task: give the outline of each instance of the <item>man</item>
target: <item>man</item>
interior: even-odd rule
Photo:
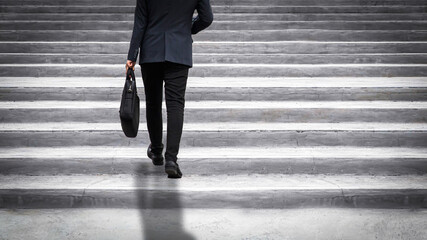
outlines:
[[[213,15],[209,0],[137,0],[135,11],[133,32],[130,44],[126,66],[126,72],[129,67],[134,68],[140,50],[139,62],[142,72],[146,102],[146,117],[148,130],[151,143],[148,147],[147,154],[155,165],[163,165],[163,160],[166,159],[165,170],[169,178],[181,178],[182,174],[177,163],[177,158],[183,125],[186,86],[188,75],[188,71],[192,66],[192,39],[191,34],[196,34],[210,25],[213,20]],[[162,102],[163,80],[165,84],[165,96],[167,112],[167,138],[165,155],[163,159],[162,126]],[[199,16],[193,19],[193,14],[196,9]]]

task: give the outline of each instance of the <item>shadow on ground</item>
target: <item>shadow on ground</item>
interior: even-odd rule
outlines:
[[[180,179],[168,179],[164,171],[164,166],[150,166],[153,170],[157,170],[148,177],[147,176],[147,164],[139,164],[135,171],[135,185],[141,189],[137,190],[137,203],[140,210],[141,223],[143,231],[143,238],[149,240],[164,239],[195,240],[196,238],[186,231],[184,227],[181,198],[179,188]],[[153,190],[142,190],[148,188]]]

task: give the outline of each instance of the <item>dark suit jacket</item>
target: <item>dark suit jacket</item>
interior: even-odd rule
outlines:
[[[213,20],[213,15],[209,0],[137,0],[134,19],[134,26],[127,59],[136,62],[139,50],[140,52],[140,59],[139,64],[151,62],[161,62],[168,61],[183,64],[192,67],[192,39],[191,34],[195,34],[209,26]],[[193,20],[193,11],[197,9],[198,17]]]

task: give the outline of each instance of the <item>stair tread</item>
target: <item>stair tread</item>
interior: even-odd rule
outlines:
[[[245,30],[254,29],[281,29],[285,28],[294,29],[340,29],[347,30],[351,29],[358,30],[383,30],[387,29],[398,30],[396,29],[406,30],[425,29],[426,24],[424,20],[400,21],[384,21],[380,22],[376,21],[332,21],[334,22],[326,21],[259,21],[255,20],[243,21],[238,20],[234,21],[223,20],[221,21],[215,21],[210,25],[210,29],[215,30],[223,30],[227,29],[232,30],[247,29]],[[103,30],[107,29],[114,30],[131,29],[134,21],[68,21],[29,21],[25,22],[25,20],[19,21],[0,21],[0,27],[5,30],[7,29],[14,30],[34,30],[38,29],[61,30]]]
[[[287,54],[281,53],[244,54],[236,53],[193,53],[193,62],[197,64],[200,63],[288,63],[314,64],[325,63],[331,64],[336,63],[376,63],[423,63],[427,62],[427,53],[403,53],[399,54],[393,53],[361,53],[349,54],[341,53],[337,54],[333,53],[321,54],[307,54],[291,53]],[[20,53],[0,53],[0,63],[52,63],[89,63],[97,62],[102,64],[117,63],[122,62],[126,55],[125,53],[117,54],[89,54],[73,53],[69,54],[55,53],[28,53],[24,54]]]
[[[175,239],[216,239],[220,238],[235,239],[247,238],[251,239],[317,239],[321,240],[341,238],[350,240],[363,239],[376,239],[380,233],[384,235],[378,239],[423,239],[427,234],[425,226],[426,210],[393,209],[331,208],[261,209],[207,209],[181,208],[178,203],[178,208],[169,208],[165,206],[159,209],[107,209],[103,208],[93,209],[28,209],[0,210],[0,223],[8,229],[2,233],[5,239],[34,239],[34,236],[44,236],[59,239],[119,239],[124,240],[147,239],[166,239],[173,235]],[[167,228],[157,226],[175,226]],[[182,200],[177,196],[176,201]]]
[[[397,5],[401,4],[406,5],[410,5],[423,4],[424,2],[420,0],[407,0],[403,2],[395,0],[378,0],[374,1],[352,0],[323,0],[319,1],[311,0],[302,0],[298,1],[286,0],[267,0],[263,2],[270,6],[271,5],[313,5],[315,6],[320,5],[335,4],[352,5],[356,4],[363,5]],[[96,2],[97,1],[77,0],[72,1],[66,0],[59,0],[54,2],[47,0],[21,0],[17,2],[12,0],[2,0],[0,3],[7,5],[25,5],[30,3],[34,5],[81,5],[116,5],[118,1],[110,0],[106,0],[102,3]],[[261,3],[257,0],[235,0],[231,2],[227,0],[213,0],[210,2],[214,5],[235,5],[233,4],[242,5],[251,5]],[[134,3],[133,1],[129,0],[120,0],[121,3],[130,5]]]
[[[427,131],[427,123],[404,123],[362,122],[328,123],[286,123],[264,122],[215,122],[193,123],[190,122],[183,125],[183,131],[212,131],[216,132],[229,131]],[[77,131],[122,131],[121,127],[119,123],[98,123],[76,122],[46,122],[44,123],[2,123],[0,126],[0,132],[25,132],[48,131],[56,132]],[[141,123],[139,130],[143,132],[147,130],[146,124]],[[164,123],[164,129],[166,129],[166,123]]]
[[[52,190],[79,189],[92,190],[96,189],[123,190],[141,189],[148,190],[179,191],[202,191],[206,192],[217,191],[232,191],[236,192],[243,191],[284,190],[358,190],[405,189],[427,189],[427,176],[415,176],[411,175],[401,176],[356,176],[346,175],[342,176],[338,175],[293,175],[271,174],[266,175],[260,174],[227,176],[229,175],[207,176],[188,176],[179,180],[179,183],[172,183],[170,179],[156,176],[135,176],[127,174],[120,174],[118,175],[86,175],[64,176],[33,176],[11,175],[0,175],[1,189],[47,189]]]
[[[218,158],[226,160],[229,158],[333,158],[370,159],[374,158],[378,159],[401,158],[427,158],[427,148],[384,147],[364,147],[326,146],[306,147],[301,146],[295,147],[255,147],[257,146],[245,147],[181,147],[179,155],[180,158]],[[74,146],[70,147],[8,147],[0,148],[0,158],[57,158],[61,159],[78,158],[138,158],[145,157],[145,147],[126,147],[104,146],[81,146],[77,147]]]
[[[210,64],[193,64],[194,68],[189,72],[190,76],[196,76],[201,77],[212,76],[221,77],[232,76],[239,77],[243,76],[276,77],[322,77],[345,76],[360,77],[368,75],[373,76],[388,76],[392,77],[407,76],[423,76],[427,74],[427,64],[409,64],[401,63],[387,64],[383,63],[365,64],[229,64],[225,63],[217,64]],[[117,77],[123,76],[124,68],[123,64],[0,64],[0,76],[33,76],[42,77],[57,76],[59,71],[62,76],[94,76]],[[99,70],[94,73],[93,68]]]
[[[389,20],[304,20],[306,21],[301,20],[285,21],[283,22],[290,23],[338,23],[336,22],[343,23],[402,23],[407,23],[405,22],[411,23],[416,22],[423,23],[427,23],[427,20],[423,19],[405,20],[397,19],[391,19]],[[110,20],[112,21],[104,20],[88,20],[84,21],[72,20],[58,20],[54,21],[48,20],[27,20],[23,19],[9,20],[0,19],[0,24],[3,23],[55,23],[59,24],[64,23],[132,23],[133,25],[133,20]],[[278,23],[278,21],[266,20],[223,20],[215,20],[216,23]]]
[[[208,100],[210,101],[186,101],[186,109],[191,109],[206,108],[213,109],[217,108],[226,109],[240,108],[249,109],[266,109],[270,108],[279,109],[297,109],[301,108],[308,109],[312,108],[321,109],[327,108],[336,109],[427,109],[427,101],[214,101]],[[107,109],[118,109],[120,105],[120,102],[114,101],[0,101],[0,109],[86,109],[90,108]],[[145,108],[144,101],[141,101],[141,108]],[[165,104],[163,104],[163,108],[165,108]]]
[[[245,68],[261,67],[268,68],[293,67],[297,68],[314,67],[328,68],[329,67],[427,67],[427,64],[393,64],[389,63],[361,64],[356,63],[354,64],[265,64],[261,63],[247,64],[228,64],[220,63],[206,63],[202,64],[193,64],[193,67],[227,67],[234,68],[238,67]],[[90,67],[94,68],[99,67],[122,67],[123,69],[123,64],[66,64],[38,63],[33,64],[0,64],[0,67],[56,67]],[[138,67],[134,67],[137,69]]]
[[[427,33],[425,30],[337,30],[315,29],[285,29],[281,30],[211,30],[201,33],[194,37],[194,40],[225,41],[223,40],[252,41],[296,40],[341,41],[389,41],[395,40],[406,41],[425,41]],[[106,42],[129,41],[132,31],[100,30],[0,30],[0,40],[5,41],[26,41],[30,40],[51,41],[98,41],[103,38]]]
[[[258,20],[279,21],[283,21],[326,20],[336,21],[347,20],[394,20],[427,20],[426,14],[422,13],[354,13],[297,13],[299,14],[291,13],[226,13],[215,13],[215,21],[222,20]],[[95,13],[88,14],[86,13],[69,13],[65,14],[61,13],[2,13],[0,19],[7,20],[46,20],[57,21],[66,20],[89,21],[99,20],[112,21],[122,20],[123,21],[132,21],[134,16],[131,14],[117,14]]]
[[[336,77],[324,78],[320,77],[304,78],[286,78],[242,77],[189,77],[187,83],[188,88],[200,87],[221,88],[247,88],[251,87],[256,88],[262,87],[269,88],[277,88],[281,87],[286,88],[334,88],[379,87],[399,87],[404,88],[427,87],[427,77],[362,77],[358,78],[344,77]],[[124,79],[117,77],[106,77],[104,78],[96,77],[7,77],[0,77],[0,88],[34,88],[38,87],[49,88],[70,88],[85,87],[98,88],[113,87],[122,88]],[[141,78],[139,72],[137,72],[137,79]]]
[[[426,41],[340,41],[291,40],[287,41],[193,41],[194,54],[244,54],[248,55],[255,54],[275,54],[286,53],[293,54],[297,53],[304,54],[331,54],[335,50],[340,49],[342,54],[383,54],[426,53]],[[93,41],[52,41],[48,42],[44,41],[3,41],[1,51],[4,53],[22,53],[63,54],[67,53],[74,54],[87,54],[112,53],[121,54],[125,53],[129,43],[124,41],[111,42]],[[304,52],[304,48],[310,49]]]

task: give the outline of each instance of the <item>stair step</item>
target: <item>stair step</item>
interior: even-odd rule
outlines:
[[[266,5],[297,6],[342,5],[342,6],[353,5],[369,6],[370,5],[377,6],[386,5],[384,6],[393,5],[422,5],[426,3],[422,0],[408,0],[404,1],[392,0],[326,0],[319,1],[313,0],[296,1],[292,0],[268,0],[262,2]],[[78,0],[58,0],[54,2],[47,0],[22,0],[18,1],[8,0],[1,0],[0,3],[2,5],[14,6],[25,5],[51,5],[55,6],[74,5],[84,6],[87,5],[93,6],[102,5],[127,5],[131,6],[136,4],[131,0],[105,0],[101,3],[96,1]],[[235,6],[236,5],[256,6],[261,3],[257,0],[235,0],[231,1],[227,0],[211,0],[211,4],[214,6],[219,5]]]
[[[195,77],[294,77],[362,77],[366,76],[379,77],[406,77],[427,76],[427,64],[304,64],[204,64],[194,64],[188,75]],[[52,77],[60,75],[62,77],[83,77],[87,76],[102,77],[116,77],[123,76],[124,69],[123,64],[0,64],[0,76],[25,77],[29,76],[42,77]],[[135,67],[136,71],[140,71],[138,66]],[[93,69],[97,69],[96,73]]]
[[[282,30],[211,30],[198,34],[193,37],[194,41],[314,41],[407,41],[425,41],[427,37],[427,31],[423,30],[335,30],[313,29],[284,29]],[[110,30],[0,30],[0,41],[98,41],[101,39],[106,42],[113,42],[128,41],[131,37],[132,31],[128,30],[124,31]]]
[[[192,175],[217,175],[226,174],[231,175],[264,174],[345,174],[387,176],[410,175],[425,175],[427,171],[427,152],[423,148],[363,147],[346,147],[342,146],[326,147],[276,147],[272,148],[260,147],[240,147],[181,147],[179,156],[180,167],[185,174]],[[138,173],[147,176],[163,176],[163,172],[151,162],[146,155],[146,149],[148,145],[140,143],[139,147],[109,147],[89,146],[5,148],[1,148],[0,161],[0,174],[7,175],[56,175],[87,174],[91,175],[104,174],[126,174],[133,173],[138,169]]]
[[[200,122],[213,121],[218,122],[241,121],[249,122],[254,121],[281,122],[380,122],[426,122],[427,110],[427,102],[364,101],[302,101],[296,102],[286,101],[186,101],[185,122]],[[119,108],[120,102],[96,101],[17,101],[15,102],[0,102],[0,121],[5,122],[59,122],[63,121],[74,122],[119,122]],[[141,119],[145,119],[144,101],[141,101]],[[165,105],[162,112],[166,116]]]
[[[323,146],[309,147],[305,146],[295,147],[181,147],[179,154],[180,167],[188,175],[217,175],[226,174],[230,175],[249,174],[323,174],[390,175],[425,175],[427,171],[427,152],[425,148],[364,147],[332,146],[327,147]],[[31,175],[110,174],[125,174],[134,173],[138,168],[138,173],[147,176],[163,175],[163,171],[158,171],[158,167],[154,166],[146,155],[147,144],[142,144],[138,147],[94,146],[42,147],[1,148],[0,155],[0,174],[7,175],[15,174]]]
[[[342,6],[338,5],[332,6],[278,6],[270,5],[264,6],[254,5],[250,6],[238,5],[213,5],[212,9],[214,13],[427,13],[427,6],[423,5],[386,5],[382,6],[374,5],[358,5]],[[0,12],[17,13],[100,13],[113,13],[134,14],[135,8],[135,3],[127,5],[121,5],[110,6],[106,5],[98,6],[80,6],[76,5],[72,6],[68,5],[64,6],[57,5],[49,6],[34,5],[16,6],[0,5]]]
[[[393,132],[416,131],[427,131],[427,123],[375,123],[357,122],[335,123],[274,123],[252,122],[208,122],[206,123],[189,123],[184,126],[184,131],[209,132],[221,132],[234,131],[241,132],[294,131],[345,131],[378,132],[389,131]],[[121,131],[121,126],[116,123],[102,123],[70,122],[50,122],[46,123],[3,123],[0,127],[0,131],[5,132],[63,132],[86,131],[96,132],[111,131]],[[145,125],[142,122],[140,130],[147,130]]]
[[[198,64],[216,63],[223,64],[252,64],[256,63],[273,64],[291,64],[295,63],[306,64],[377,64],[422,64],[427,62],[427,54],[423,53],[385,53],[359,54],[355,53],[347,54],[291,54],[287,53],[281,54],[257,54],[253,53],[239,54],[217,53],[193,53],[193,63]],[[0,64],[25,64],[23,63],[32,64],[51,63],[64,64],[68,63],[73,64],[84,63],[91,64],[95,62],[101,64],[116,64],[123,61],[127,58],[127,54],[123,52],[119,54],[89,54],[79,53],[75,54],[59,53],[0,53]]]
[[[196,54],[244,54],[248,55],[253,54],[373,54],[388,53],[401,54],[405,53],[422,54],[427,54],[427,42],[329,42],[307,41],[260,42],[202,42],[193,42],[193,52]],[[68,53],[89,55],[94,54],[122,54],[127,53],[129,46],[129,42],[22,42],[17,41],[13,42],[0,42],[0,53],[41,53],[45,54],[49,53],[64,54]]]
[[[308,175],[248,175],[188,176],[178,181],[158,176],[124,175],[30,176],[14,175],[0,176],[2,184],[0,191],[0,208],[66,208],[81,207],[104,208],[152,208],[152,202],[143,200],[152,195],[158,196],[155,203],[161,206],[175,206],[174,196],[179,195],[181,208],[267,208],[312,207],[366,207],[397,208],[427,207],[425,202],[427,191],[425,187],[427,182],[427,176],[388,176]]]
[[[292,87],[288,86],[252,87],[244,85],[232,87],[227,84],[221,86],[219,81],[218,86],[187,86],[185,97],[186,101],[216,101],[220,100],[227,101],[331,101],[427,101],[427,87],[386,87],[382,86],[370,87],[317,87],[311,86]],[[123,86],[107,87],[102,88],[90,86],[53,87],[39,84],[37,87],[4,87],[0,88],[0,101],[66,101],[120,101]],[[144,93],[144,86],[138,86],[139,92]],[[125,80],[121,79],[116,82],[122,85]],[[144,98],[144,95],[139,96]]]
[[[384,21],[391,20],[395,21],[402,20],[427,20],[427,14],[423,13],[413,13],[409,14],[405,13],[330,13],[332,14],[324,13],[319,14],[315,13],[300,13],[296,14],[288,13],[270,13],[266,14],[262,13],[219,13],[215,12],[215,21],[252,21],[256,20],[267,21]],[[52,21],[122,21],[134,21],[134,14],[117,14],[113,13],[109,14],[101,13],[90,13],[92,14],[82,13],[13,13],[5,12],[0,15],[0,20],[22,20],[41,21],[45,20]],[[399,1],[403,4],[407,3],[407,1]],[[20,4],[23,1],[19,1]]]
[[[294,101],[186,101],[186,108],[193,109],[234,109],[238,108],[247,109],[282,109],[284,108],[295,109],[350,109],[427,109],[427,102],[418,101],[406,102],[384,101],[329,101],[298,101],[300,102]],[[16,101],[12,102],[2,101],[0,104],[0,109],[80,109],[101,108],[105,109],[118,108],[120,104],[119,102],[98,101],[39,101],[33,102],[29,101]],[[145,105],[143,101],[142,101],[141,108]]]
[[[209,30],[270,30],[293,29],[320,29],[343,30],[425,30],[427,26],[427,21],[393,21],[389,20],[385,21],[299,21],[288,22],[270,21],[242,21],[235,20],[233,21],[215,21],[209,26]],[[39,21],[30,20],[26,21],[0,21],[0,29],[5,30],[90,30],[129,30],[133,28],[133,21],[52,21]]]
[[[418,123],[399,123],[296,123],[250,123],[240,122],[214,123],[190,123],[185,125],[181,142],[181,146],[205,147],[248,146],[368,146],[376,147],[380,146],[397,147],[427,147],[427,124]],[[130,140],[123,134],[119,123],[62,123],[27,123],[23,124],[13,123],[9,124],[5,123],[0,126],[0,146],[14,147],[75,146],[87,145],[94,146],[134,146],[142,143],[146,145],[150,143],[145,123],[141,123],[138,137]],[[165,123],[163,130],[167,129]]]
[[[341,196],[343,190],[345,195],[346,191],[357,190],[412,189],[427,190],[425,184],[427,180],[427,176],[368,176],[362,175],[358,176],[346,175],[309,175],[303,174],[299,175],[295,174],[287,175],[277,174],[270,174],[266,176],[261,174],[245,175],[218,175],[216,178],[211,176],[190,176],[179,180],[179,185],[170,182],[175,180],[170,180],[165,177],[160,179],[156,176],[144,176],[138,175],[138,169],[136,169],[134,174],[96,175],[38,176],[1,175],[2,183],[1,190],[78,190],[87,190],[152,190],[196,192],[219,192],[232,190],[238,192],[256,192],[272,190],[285,191],[298,190],[307,191],[320,189],[338,191]]]
[[[379,147],[374,148],[360,147],[324,147],[318,146],[316,147],[219,147],[201,147],[181,148],[179,153],[180,159],[196,158],[203,159],[215,158],[225,160],[232,158],[258,159],[262,158],[269,159],[283,158],[284,159],[295,159],[308,158],[317,159],[321,158],[328,159],[338,159],[342,158],[355,159],[363,159],[367,161],[371,159],[406,158],[423,159],[427,157],[427,148],[401,148]],[[87,159],[138,158],[146,158],[146,145],[139,147],[112,147],[108,146],[104,147],[95,146],[63,147],[35,147],[13,148],[1,148],[0,159],[9,158],[17,159],[15,158],[67,159],[74,158]]]
[[[221,88],[221,92],[226,88],[262,88],[264,91],[270,88],[427,88],[427,77],[406,77],[392,78],[370,77],[360,77],[354,78],[350,77],[304,78],[292,78],[278,77],[274,78],[258,77],[189,77],[187,81],[188,90],[196,88]],[[124,79],[119,77],[114,78],[112,77],[105,78],[89,77],[43,77],[39,78],[33,77],[0,77],[0,88],[35,88],[39,87],[56,88],[116,88],[122,88]],[[136,75],[139,80],[137,71]]]
[[[214,100],[235,101],[294,101],[298,100],[313,101],[349,101],[360,100],[365,101],[369,100],[402,101],[422,101],[427,100],[427,78],[323,78],[232,78],[228,77],[220,78],[204,78],[190,77],[187,82],[186,101]],[[39,100],[43,101],[50,100],[73,101],[77,100],[102,101],[120,101],[123,84],[123,78],[97,78],[93,77],[85,78],[70,77],[66,78],[0,77],[0,101],[30,101]],[[143,85],[137,72],[139,92],[144,93]]]
[[[230,239],[239,239],[243,236],[252,239],[262,238],[277,239],[334,239],[338,235],[344,239],[374,239],[378,236],[378,232],[385,233],[385,238],[396,239],[423,239],[427,234],[424,222],[427,211],[423,210],[393,209],[353,209],[331,208],[289,209],[183,209],[181,207],[171,208],[166,205],[155,205],[156,199],[161,196],[152,195],[145,201],[152,201],[156,208],[144,209],[30,209],[0,210],[0,224],[5,227],[1,234],[7,239],[33,239],[36,235],[44,238],[77,239],[89,237],[93,239],[120,239],[124,240],[147,239],[166,239],[172,235],[176,239],[217,239],[218,237]],[[177,194],[174,199],[179,205],[181,198]],[[211,230],[221,228],[221,232]],[[38,226],[33,226],[36,221]]]

